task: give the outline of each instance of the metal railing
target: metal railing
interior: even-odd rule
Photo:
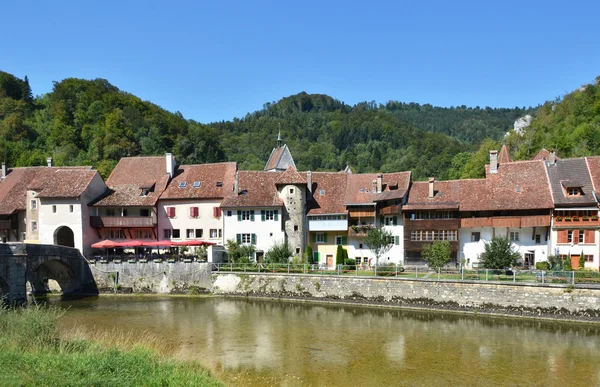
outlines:
[[[391,277],[409,279],[418,279],[438,281],[448,280],[453,281],[488,281],[522,283],[551,284],[600,284],[600,273],[591,271],[577,271],[505,270],[487,269],[469,270],[464,268],[454,269],[433,269],[425,267],[417,267],[407,268],[392,265],[384,266],[338,265],[334,269],[323,265],[307,264],[293,264],[235,263],[212,263],[212,272],[261,273],[330,275],[358,277]]]

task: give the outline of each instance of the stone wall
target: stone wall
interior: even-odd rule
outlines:
[[[600,318],[600,288],[582,286],[490,283],[471,282],[435,281],[383,278],[345,278],[308,275],[232,274],[213,274],[213,294],[251,295],[273,297],[285,297],[330,300],[339,300],[401,306],[477,311],[481,312],[538,316],[568,316],[580,318]]]
[[[211,264],[194,262],[190,263],[182,262],[169,263],[165,262],[157,263],[152,262],[144,263],[130,263],[126,262],[120,263],[111,262],[106,264],[98,263],[90,266],[97,285],[101,292],[117,290],[139,293],[163,293],[208,292],[212,288],[211,275]]]

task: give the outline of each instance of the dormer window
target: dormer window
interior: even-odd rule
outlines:
[[[320,190],[320,195],[325,195],[325,190],[323,189]]]
[[[183,181],[181,182],[179,182],[178,187],[181,188],[185,188],[187,186],[187,182]]]
[[[145,188],[141,190],[141,192],[140,196],[145,197],[148,195],[149,191],[149,189]]]
[[[361,193],[363,193],[364,192],[364,188],[360,188],[359,191]]]
[[[217,181],[216,184],[217,187],[221,187],[223,186],[223,182],[221,181]]]
[[[201,183],[203,182],[199,181],[194,181],[193,184],[193,188],[199,188],[201,187]]]
[[[581,187],[568,187],[567,190],[567,196],[572,197],[574,197],[581,196],[582,192]]]

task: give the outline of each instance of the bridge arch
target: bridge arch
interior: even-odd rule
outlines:
[[[67,226],[61,226],[55,230],[54,235],[54,244],[57,245],[71,247],[75,247],[74,234],[73,230]]]
[[[72,266],[69,261],[61,257],[57,257],[50,259],[42,260],[30,270],[29,281],[34,295],[45,295],[50,290],[59,290],[49,288],[49,280],[53,280],[60,287],[60,291],[64,294],[69,293],[79,287],[79,284],[74,273]]]

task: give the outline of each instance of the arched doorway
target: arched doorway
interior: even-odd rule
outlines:
[[[70,228],[66,226],[62,226],[55,231],[54,238],[54,244],[64,246],[71,247],[75,247],[74,240],[74,233]]]

